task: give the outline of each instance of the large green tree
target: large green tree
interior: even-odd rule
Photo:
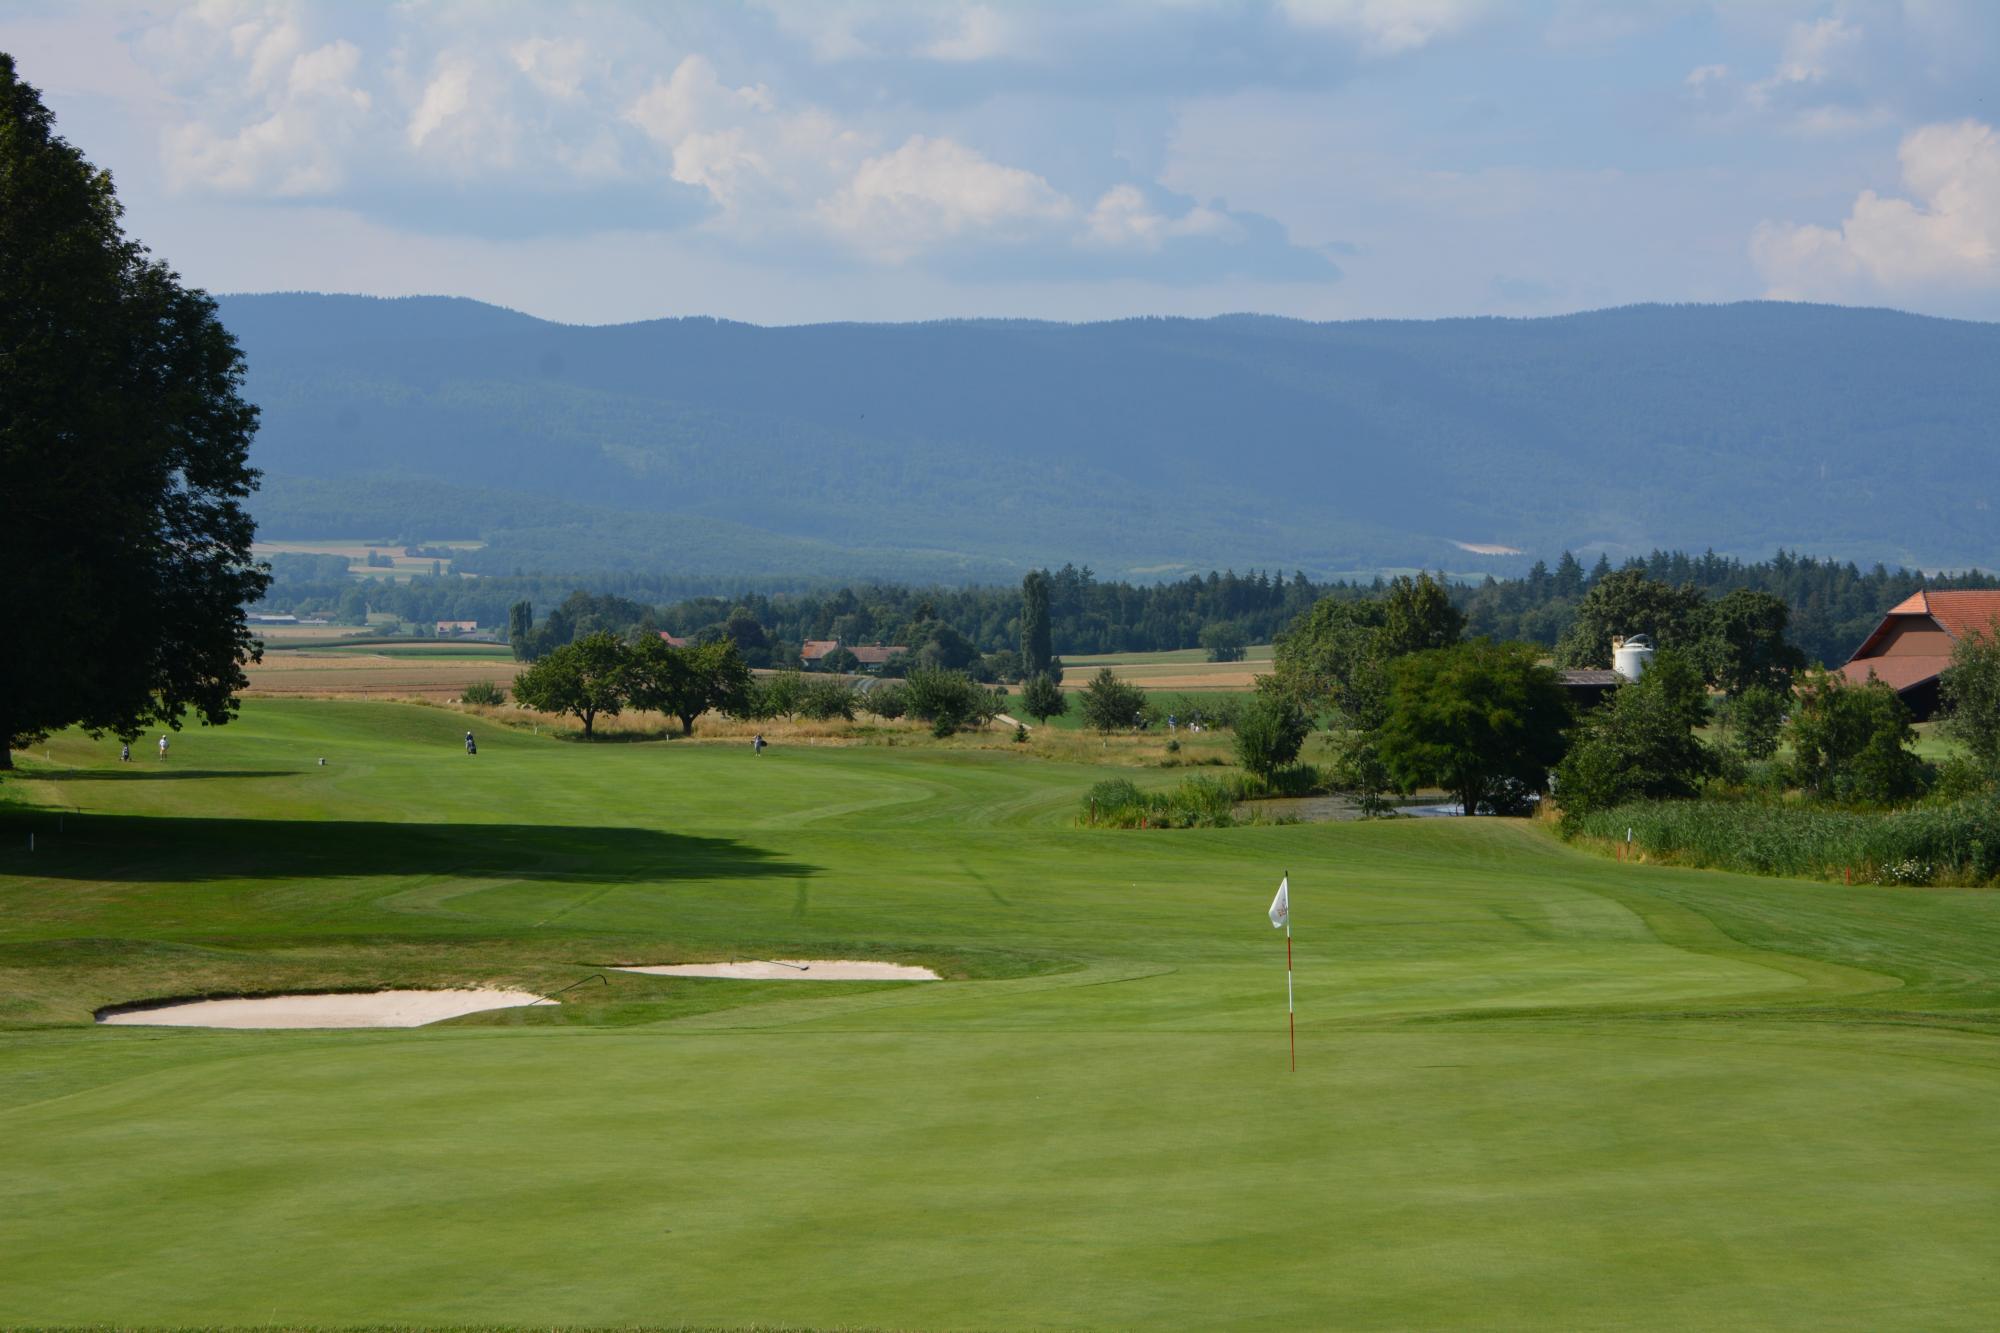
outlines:
[[[1359,602],[1328,597],[1318,601],[1277,639],[1274,651],[1273,676],[1308,711],[1337,710],[1350,728],[1371,729],[1379,724],[1387,692],[1386,664],[1379,641],[1383,620],[1383,604],[1371,601]]]
[[[582,723],[585,738],[594,736],[594,722],[599,715],[617,716],[627,704],[632,652],[609,632],[598,632],[553,649],[520,674],[514,686],[515,697],[523,706],[542,713],[575,715]]]
[[[1020,646],[1025,674],[1030,676],[1053,675],[1058,681],[1061,677],[1052,672],[1053,647],[1050,614],[1050,579],[1046,573],[1036,569],[1023,577]]]
[[[246,459],[258,414],[239,396],[245,362],[206,294],[184,288],[175,273],[123,234],[111,179],[55,133],[53,118],[9,56],[0,52],[0,544],[15,621],[0,647],[0,768],[10,768],[13,745],[68,724],[129,736],[154,723],[177,728],[190,712],[212,725],[228,721],[259,649],[245,622],[244,607],[268,586],[268,575],[251,561],[252,521],[242,505],[257,480]]]
[[[1784,600],[1770,593],[1736,588],[1705,607],[1703,633],[1698,649],[1705,678],[1733,698],[1755,688],[1782,693],[1789,689],[1793,676],[1805,667],[1805,654],[1786,640],[1789,612]]]
[[[1379,731],[1380,762],[1403,789],[1438,786],[1458,797],[1466,814],[1513,806],[1515,794],[1544,790],[1550,769],[1563,758],[1570,708],[1554,671],[1539,662],[1539,651],[1532,646],[1475,640],[1452,647],[1409,655],[1393,663],[1386,718]]]
[[[1069,705],[1067,697],[1056,682],[1046,675],[1036,675],[1029,678],[1022,690],[1022,708],[1039,722],[1045,722],[1048,718],[1065,714]]]
[[[1626,569],[1597,577],[1577,606],[1575,616],[1555,648],[1556,666],[1576,668],[1606,668],[1612,665],[1612,636],[1646,634],[1657,648],[1689,651],[1703,640],[1707,626],[1703,592],[1692,586],[1675,587],[1650,578],[1642,570]]]
[[[1303,743],[1311,731],[1311,721],[1288,691],[1274,685],[1259,689],[1235,724],[1232,744],[1237,760],[1247,771],[1266,779],[1296,761]]]
[[[1417,652],[1449,647],[1460,641],[1466,617],[1453,606],[1444,582],[1422,571],[1414,579],[1401,575],[1391,581],[1383,605],[1379,650],[1386,659]]]

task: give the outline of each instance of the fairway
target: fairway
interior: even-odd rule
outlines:
[[[1991,892],[1833,887],[1605,861],[1517,820],[1420,820],[1163,832],[1075,828],[1077,800],[1107,769],[996,749],[579,743],[474,721],[480,754],[462,753],[463,713],[409,704],[250,699],[236,724],[177,736],[170,761],[117,762],[115,743],[57,736],[0,789],[0,1324],[670,1326],[844,1328],[1988,1328],[2000,1320],[2000,982],[2000,901]],[[261,1032],[94,1026],[98,1007],[175,996],[442,986],[502,986],[560,998],[409,1030]],[[778,959],[867,959],[936,969],[936,983],[648,976],[611,967]],[[1263,912],[1288,870],[1297,932],[1299,1071],[1286,1070],[1283,940]]]

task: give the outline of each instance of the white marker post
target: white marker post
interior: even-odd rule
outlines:
[[[1293,974],[1292,936],[1289,909],[1289,877],[1286,871],[1268,913],[1274,928],[1282,927],[1286,934],[1288,1036],[1290,1047],[1290,1069],[1296,1072],[1296,1037]]]

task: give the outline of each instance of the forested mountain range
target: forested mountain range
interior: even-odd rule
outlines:
[[[562,326],[466,300],[282,294],[223,298],[222,314],[249,356],[248,396],[265,410],[252,460],[267,473],[256,508],[267,537],[484,538],[490,545],[458,568],[486,573],[654,570],[717,578],[784,575],[974,581],[1014,577],[1059,551],[1121,578],[1169,578],[1216,566],[1303,569],[1316,577],[1419,566],[1516,575],[1566,549],[1619,562],[1656,548],[1703,549],[1758,559],[1783,546],[1836,558],[1937,568],[2000,564],[2000,326],[1872,310],[1772,303],[1628,308],[1558,318],[1313,323],[1254,316],[1061,324],[1005,320],[768,328],[690,317],[611,327]],[[1458,544],[1519,548],[1521,556],[1471,554]]]

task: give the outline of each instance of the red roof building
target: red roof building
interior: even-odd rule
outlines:
[[[659,638],[668,645],[675,648],[682,648],[687,647],[690,641],[685,638],[676,636],[666,631],[657,631]]]
[[[810,668],[819,666],[828,655],[843,647],[853,655],[862,670],[878,670],[894,656],[909,652],[907,646],[863,645],[843,645],[837,640],[808,640],[801,645],[800,656],[803,663]]]
[[[1936,712],[1939,700],[1939,675],[1950,666],[1954,643],[1970,632],[2000,633],[2000,591],[1920,591],[1893,607],[1875,630],[1838,671],[1851,683],[1863,684],[1872,677],[1884,681],[1902,697],[1918,721],[1927,720]]]

